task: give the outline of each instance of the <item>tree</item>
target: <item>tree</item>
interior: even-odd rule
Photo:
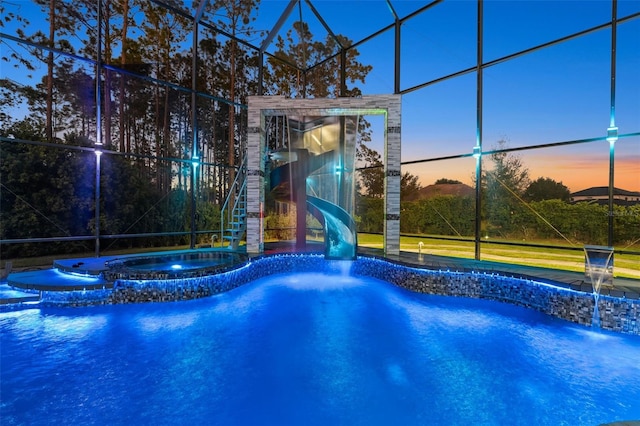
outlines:
[[[459,182],[461,181],[445,178],[441,178],[434,182],[435,185],[446,184],[460,184],[463,182]]]
[[[251,13],[258,5],[257,0],[215,0],[214,9],[224,9],[229,22],[218,20],[218,26],[227,31],[233,36],[226,42],[224,52],[228,67],[227,74],[229,78],[227,84],[228,89],[227,98],[232,102],[236,102],[238,95],[247,95],[246,91],[240,89],[239,84],[246,83],[248,80],[244,74],[247,61],[245,51],[239,47],[237,42],[233,37],[239,34],[250,34],[253,30],[249,23],[256,18],[251,18]],[[227,105],[228,113],[228,153],[227,158],[229,174],[228,180],[232,182],[235,177],[235,169],[237,141],[236,136],[238,135],[236,122],[237,106],[231,103]]]
[[[279,94],[294,98],[319,97],[357,96],[362,94],[360,89],[354,85],[346,87],[345,93],[341,93],[340,76],[341,64],[337,60],[328,61],[316,67],[309,74],[303,70],[320,62],[333,55],[338,49],[336,39],[329,35],[324,41],[310,41],[314,38],[306,22],[297,21],[293,25],[293,29],[289,30],[284,38],[280,36],[277,37],[275,56],[268,59],[269,71],[265,76],[266,93]],[[358,49],[352,48],[346,51],[346,80],[351,83],[364,82],[366,76],[373,68],[369,65],[364,65],[357,61],[359,54]],[[342,46],[348,46],[352,44],[351,40],[341,35],[336,36]]]
[[[528,202],[556,199],[564,201],[570,201],[570,190],[565,185],[550,178],[540,177],[529,184],[522,197]]]
[[[422,188],[421,184],[418,181],[418,176],[414,175],[409,172],[404,172],[401,177],[401,200],[408,201],[414,201],[419,197],[419,193]]]
[[[356,154],[357,160],[365,164],[360,170],[359,183],[362,191],[362,195],[374,198],[382,198],[384,194],[384,170],[381,156],[377,151],[362,144],[361,144]]]
[[[358,222],[358,232],[378,233],[382,233],[384,228],[384,200],[381,198],[359,197],[357,203],[358,216],[360,219]]]
[[[95,86],[95,81],[91,75],[81,68],[74,68],[72,61],[68,60],[62,60],[56,65],[55,70],[54,86],[56,97],[56,114],[54,114],[56,129],[64,129],[65,134],[74,132],[84,136],[88,136],[90,132],[90,127],[95,124],[95,98],[94,94]]]
[[[144,35],[139,38],[144,60],[152,63],[151,75],[158,79],[170,82],[176,79],[176,72],[184,68],[184,60],[177,60],[176,53],[181,43],[186,40],[190,27],[187,19],[153,3],[143,3],[142,9],[146,17],[139,29],[144,30]],[[162,158],[177,156],[183,157],[183,150],[175,144],[172,131],[177,122],[172,119],[172,108],[178,108],[184,101],[169,86],[156,84],[153,89],[153,111],[151,111],[153,122],[153,130],[151,134],[155,136],[151,147],[155,149],[155,156]],[[174,171],[170,162],[156,161],[156,185],[163,191],[170,191]]]
[[[382,198],[384,195],[384,169],[381,155],[377,151],[361,143],[360,148],[357,152],[357,159],[365,165],[359,169],[360,174],[359,181],[360,195],[375,198]],[[422,188],[418,176],[414,175],[409,172],[404,172],[401,176],[401,199],[404,201],[412,201],[418,198],[419,192]]]
[[[51,237],[87,235],[89,231],[89,220],[92,216],[93,196],[92,186],[94,173],[93,163],[86,158],[96,158],[93,154],[70,148],[64,145],[86,145],[86,141],[77,139],[76,135],[66,135],[64,143],[54,148],[37,145],[13,143],[3,143],[0,170],[2,181],[0,221],[3,225],[0,229],[0,238]],[[43,119],[35,120],[29,117],[2,129],[3,134],[9,134],[18,139],[41,141],[47,138]],[[48,247],[36,244],[25,244],[8,248],[5,255],[36,255]],[[60,252],[69,252],[83,245],[80,241],[50,244],[48,249]]]
[[[43,0],[34,0],[47,15],[48,25],[47,35],[39,29],[34,34],[28,35],[23,31],[27,27],[28,21],[13,12],[8,13],[7,19],[17,19],[22,25],[16,31],[18,36],[34,44],[24,48],[38,60],[46,64],[48,74],[43,78],[44,92],[42,99],[45,104],[44,112],[45,122],[45,132],[47,141],[53,142],[55,134],[54,123],[54,109],[56,98],[54,91],[54,73],[57,56],[52,49],[64,50],[73,54],[74,50],[68,39],[63,37],[72,35],[74,28],[74,23],[69,17],[70,6],[65,1]],[[24,67],[31,72],[37,68],[28,59],[15,49],[8,49],[11,53],[9,57],[3,56],[3,60],[13,59],[17,61],[17,66]],[[5,6],[0,4],[0,11],[4,12]],[[33,45],[39,45],[49,49],[45,51],[41,48]]]
[[[20,25],[17,31],[19,36],[24,37],[24,29],[29,25],[29,21],[20,12],[20,3],[11,3],[0,1],[0,15],[3,19],[0,19],[0,28],[4,28],[5,22],[9,22]],[[36,69],[31,62],[2,37],[0,37],[0,60],[3,62],[11,62],[12,60],[16,61],[13,65],[13,67],[23,70],[32,71]],[[18,6],[16,11],[8,9],[7,6],[12,7]]]
[[[30,86],[26,86],[11,80],[2,78],[0,81],[0,122],[5,128],[10,123],[16,119],[14,112],[27,97],[32,96],[36,96],[37,92],[33,90]],[[37,98],[42,98],[38,94]]]
[[[483,169],[482,179],[484,216],[492,230],[506,237],[518,227],[513,220],[524,206],[523,195],[529,184],[529,177],[528,170],[517,155],[507,151],[507,140],[499,140],[493,152],[489,157],[493,167],[489,169]]]
[[[120,65],[122,69],[126,68],[129,57],[128,31],[130,24],[135,25],[135,21],[129,17],[130,5],[130,0],[124,0],[115,6],[122,16],[122,23],[120,31],[121,46]],[[126,127],[125,112],[126,84],[127,79],[125,75],[120,75],[119,96],[118,101],[119,105],[118,114],[119,118],[118,122],[119,130],[119,147],[121,152],[127,152],[127,145],[125,142],[125,131]]]
[[[24,92],[26,88],[19,83],[5,78],[0,78],[0,123],[6,124],[13,120],[13,110],[19,106],[22,101]],[[31,78],[30,72],[35,70],[34,66],[31,62],[16,46],[20,46],[8,42],[4,37],[0,37],[0,61],[4,63],[11,63],[14,68],[18,69],[28,77]],[[20,4],[0,1],[0,29],[4,28],[6,22],[10,22],[15,25],[19,25],[17,33],[23,36],[25,28],[29,25],[29,21],[20,13]],[[11,10],[10,7],[17,7],[17,10]]]
[[[474,205],[475,201],[473,197],[446,195],[439,195],[434,197],[413,202],[403,202],[401,206],[401,232],[416,234],[425,234],[459,236],[469,236],[474,234],[474,216],[475,210]]]

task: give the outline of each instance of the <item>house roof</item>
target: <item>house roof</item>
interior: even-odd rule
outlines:
[[[599,186],[597,187],[593,187],[571,193],[571,197],[597,197],[608,196],[609,192],[609,188],[606,186]],[[613,193],[619,196],[625,196],[640,197],[640,192],[630,191],[618,188],[614,188]]]

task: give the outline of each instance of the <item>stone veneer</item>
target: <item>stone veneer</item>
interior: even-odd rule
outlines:
[[[400,254],[400,196],[401,174],[401,95],[378,95],[370,96],[335,98],[293,99],[282,96],[249,96],[248,101],[247,179],[247,253],[254,255],[264,253],[263,234],[263,220],[265,157],[265,117],[279,115],[334,116],[355,115],[385,115],[385,147],[384,151],[385,189],[384,250],[386,254]]]
[[[508,277],[494,273],[421,269],[397,264],[381,258],[359,256],[351,265],[351,274],[381,279],[412,291],[429,294],[477,298],[499,301],[537,310],[546,314],[587,326],[591,324],[594,301],[592,293],[573,290],[528,279]],[[55,292],[42,292],[43,304],[78,306],[82,305],[171,301],[185,300],[205,297],[224,292],[266,276],[278,273],[311,271],[333,273],[342,273],[340,266],[346,261],[327,261],[322,254],[281,254],[252,258],[247,263],[213,275],[170,280],[116,280],[112,289],[91,291]],[[602,329],[625,333],[640,335],[640,300],[600,295],[599,302]]]

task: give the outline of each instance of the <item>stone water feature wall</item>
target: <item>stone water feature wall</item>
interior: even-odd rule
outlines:
[[[449,296],[478,298],[498,301],[537,310],[549,315],[587,326],[591,325],[594,300],[591,293],[556,286],[529,279],[517,278],[479,271],[469,272],[421,269],[397,264],[384,259],[361,256],[349,265],[351,275],[377,278],[419,293]],[[43,295],[44,304],[63,305],[79,305],[175,301],[201,298],[224,292],[269,275],[291,272],[311,272],[341,273],[346,261],[326,261],[323,255],[297,254],[255,257],[244,264],[214,275],[164,280],[115,280],[113,289],[81,292],[52,292]],[[640,335],[640,300],[600,295],[601,329]]]
[[[367,276],[387,281],[412,291],[428,294],[486,299],[517,305],[536,310],[552,316],[587,326],[591,325],[595,299],[591,293],[573,290],[529,279],[510,277],[494,273],[427,270],[397,265],[378,259],[369,259],[361,264],[354,264],[353,273]],[[601,316],[601,328],[613,331],[640,335],[640,300],[601,295],[599,299],[599,308]]]
[[[265,167],[265,117],[285,115],[331,116],[350,115],[385,115],[385,148],[384,152],[385,192],[384,248],[386,254],[400,254],[400,197],[401,175],[401,95],[376,95],[359,97],[300,99],[293,99],[282,96],[249,96],[248,101],[247,179],[247,254],[259,254],[264,252],[262,237],[263,233],[263,215]]]

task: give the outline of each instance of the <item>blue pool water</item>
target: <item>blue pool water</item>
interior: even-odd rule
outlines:
[[[186,302],[98,306],[82,308],[45,308],[0,313],[1,387],[0,417],[2,425],[74,424],[229,425],[589,425],[640,418],[640,337],[592,330],[519,307],[487,301],[416,294],[375,279],[311,273],[270,276],[214,297]]]
[[[190,252],[164,255],[140,256],[134,256],[130,258],[115,259],[109,263],[123,266],[117,270],[120,273],[127,271],[135,273],[141,271],[171,271],[201,269],[212,267],[230,265],[239,263],[244,260],[245,256],[232,252],[214,251],[194,251]]]
[[[216,260],[213,261],[209,259],[194,259],[184,260],[178,259],[174,260],[169,258],[167,259],[162,258],[154,261],[146,261],[145,263],[141,263],[137,265],[132,265],[130,269],[156,271],[172,270],[195,269],[205,268],[211,266],[216,266],[222,264]]]

